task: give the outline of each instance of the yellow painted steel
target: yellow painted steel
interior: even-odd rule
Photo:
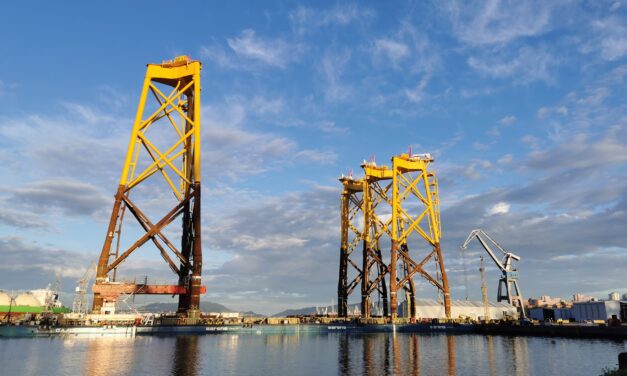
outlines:
[[[341,231],[340,264],[338,287],[338,315],[345,317],[348,313],[348,297],[363,279],[363,267],[356,264],[351,256],[357,248],[363,242],[364,232],[356,225],[356,221],[363,211],[364,201],[364,180],[356,180],[351,177],[343,177],[339,179],[343,186],[341,198]],[[350,269],[356,271],[356,275],[349,282],[349,264],[353,267]]]
[[[127,191],[136,186],[157,172],[161,174],[173,193],[179,201],[183,201],[193,182],[200,182],[200,106],[198,102],[200,96],[200,79],[201,63],[197,61],[190,61],[186,56],[180,56],[169,62],[148,65],[126,157],[119,184]],[[146,132],[155,123],[166,117],[178,136],[166,151],[162,151],[150,140]],[[147,97],[151,92],[160,106],[144,119]],[[139,171],[137,163],[142,147],[148,154],[152,160],[151,164]],[[193,106],[193,120],[188,117],[185,110],[190,104],[185,97],[188,92],[193,90],[193,97],[197,102]],[[155,83],[163,83],[173,87],[172,91],[166,96]],[[173,179],[167,171],[166,166],[171,170],[179,181],[176,185]],[[179,115],[178,121],[172,116],[173,112]],[[194,171],[189,171],[192,164]]]
[[[371,207],[364,210],[368,219],[364,225],[372,224],[374,229],[372,235],[363,237],[367,241],[378,242],[383,235],[387,234],[391,240],[390,263],[386,270],[390,275],[390,299],[392,318],[396,319],[397,291],[403,288],[413,301],[414,290],[413,276],[418,273],[443,293],[446,316],[450,318],[450,303],[447,277],[444,269],[440,246],[441,230],[438,187],[436,175],[428,169],[433,161],[430,157],[401,154],[392,158],[392,166],[377,166],[374,162],[362,164],[369,190],[369,200]],[[408,252],[408,238],[417,236],[428,243],[432,249],[420,262],[414,261]],[[435,277],[426,272],[423,267],[431,259],[435,259],[438,269]],[[388,204],[392,211],[387,220],[381,220],[386,216],[380,204]],[[397,269],[397,263],[402,263],[404,275],[400,276]]]
[[[392,185],[392,257],[395,262],[397,252],[410,266],[410,272],[399,282],[400,287],[416,273],[420,274],[444,295],[444,303],[446,316],[450,319],[450,295],[447,276],[445,271],[440,247],[441,229],[437,180],[435,174],[428,170],[433,159],[425,156],[411,156],[407,154],[401,154],[392,158]],[[421,262],[417,263],[402,251],[403,245],[407,246],[408,238],[416,235],[431,245],[433,249]],[[437,274],[436,279],[422,268],[428,260],[433,258],[437,265]],[[414,199],[409,207],[407,202],[410,198]]]
[[[185,287],[187,293],[179,297],[179,310],[197,311],[201,286],[202,260],[200,213],[201,177],[200,169],[201,157],[200,81],[201,62],[190,60],[187,56],[180,56],[171,61],[165,61],[160,64],[148,64],[143,85],[110,221],[98,264],[96,280],[97,285],[114,282],[117,268],[130,254],[147,242],[152,241],[170,267],[179,278],[179,285]],[[158,172],[177,200],[176,206],[154,224],[130,198],[130,191]],[[119,252],[122,223],[126,209],[130,211],[146,232],[123,253]],[[181,214],[183,218],[183,231],[180,251],[163,233],[163,229],[175,220]],[[106,297],[94,293],[94,310],[98,311]],[[166,247],[171,250],[180,262],[179,267],[166,252]],[[169,132],[170,125],[174,131],[171,136],[161,137]],[[149,93],[155,98],[149,104]],[[113,282],[108,276],[113,270]],[[117,237],[115,248],[112,240]],[[153,135],[152,128],[159,129]]]
[[[389,220],[385,226],[375,214],[375,208],[382,200],[373,189],[373,186],[380,187],[378,182],[371,182],[366,178],[356,180],[351,177],[343,177],[338,180],[343,184],[341,217],[342,241],[341,248],[342,256],[340,260],[340,279],[338,289],[338,302],[342,305],[338,311],[342,315],[346,315],[346,304],[348,297],[359,284],[361,284],[361,318],[370,318],[372,304],[371,293],[378,291],[382,300],[384,314],[388,312],[387,291],[385,280],[388,268],[382,257],[379,245],[379,239],[382,234],[389,233]],[[350,257],[360,244],[362,248],[360,266]],[[348,267],[349,263],[358,274],[350,281],[348,281]],[[363,216],[363,222],[359,222],[359,216]],[[375,275],[371,276],[372,271]]]
[[[364,198],[363,196],[365,181],[362,179],[356,180],[348,177],[339,179],[343,185],[342,202],[342,216],[341,220],[342,232],[342,242],[341,246],[349,257],[357,247],[363,240],[365,234],[363,229],[356,227],[354,222],[359,215],[363,215]],[[358,274],[355,278],[348,286],[348,294],[350,294],[357,284],[361,281],[362,275],[362,269],[349,258],[348,262],[357,270]]]

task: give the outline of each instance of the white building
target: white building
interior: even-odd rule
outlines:
[[[478,301],[451,300],[451,318],[470,318],[476,320],[483,319],[484,315],[484,306],[482,302]],[[446,318],[443,305],[432,299],[416,299],[416,319],[431,318],[438,318],[442,319]],[[514,317],[518,316],[517,308],[507,303],[501,302],[490,302],[488,310],[491,319],[502,319],[507,316]]]
[[[614,301],[620,301],[620,293],[616,292],[611,292],[613,293],[608,294],[609,298],[609,300]]]
[[[579,293],[573,295],[573,302],[584,302],[593,301],[594,299],[593,297],[589,296]]]
[[[548,307],[557,306],[561,305],[563,299],[559,298],[553,298],[547,295],[543,295],[539,298],[532,298],[528,299],[529,305],[533,307]]]

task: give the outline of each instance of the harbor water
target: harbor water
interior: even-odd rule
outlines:
[[[599,375],[605,367],[616,367],[618,353],[627,351],[627,341],[552,338],[404,333],[348,334],[225,334],[204,335],[152,336],[129,338],[17,338],[0,340],[1,375],[108,375],[332,375]]]

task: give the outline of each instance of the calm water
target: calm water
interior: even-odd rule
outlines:
[[[220,335],[122,338],[80,338],[76,339],[46,338],[0,340],[0,375],[206,375],[441,375],[598,375],[604,367],[616,365],[618,352],[627,351],[627,341],[613,341],[464,335],[379,334],[361,335],[327,334],[321,335]]]

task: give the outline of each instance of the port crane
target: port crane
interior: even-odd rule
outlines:
[[[517,269],[513,268],[513,261],[518,261],[522,258],[519,256],[507,251],[501,246],[484,231],[481,229],[473,229],[461,247],[462,251],[466,249],[471,241],[476,238],[497,266],[502,273],[502,275],[499,281],[497,297],[497,302],[505,301],[517,307],[519,312],[520,318],[526,318],[526,313],[524,307],[522,295],[519,288],[518,281],[518,273]],[[503,258],[499,260],[489,243],[495,247],[503,254]]]
[[[88,304],[87,299],[88,287],[90,283],[96,268],[96,263],[91,263],[87,268],[80,279],[77,281],[78,283],[75,289],[75,295],[72,308],[72,312],[82,314],[88,313]]]

